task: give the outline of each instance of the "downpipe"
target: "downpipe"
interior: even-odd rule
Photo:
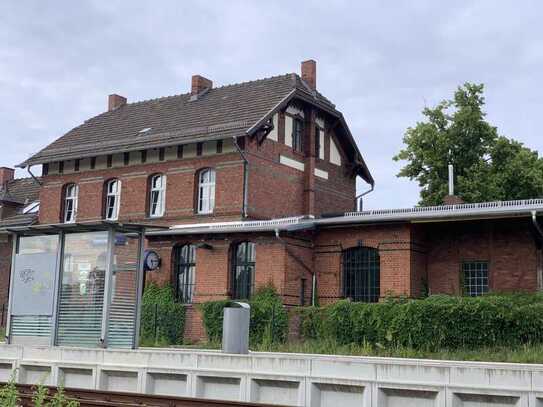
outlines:
[[[370,189],[362,193],[355,197],[355,211],[360,212],[363,210],[363,203],[361,198],[366,195],[374,191],[374,184],[371,184],[371,185]]]
[[[248,186],[248,160],[245,154],[238,144],[236,135],[233,138],[233,143],[236,149],[240,155],[244,163],[243,172],[243,203],[242,216],[245,220],[248,216]]]

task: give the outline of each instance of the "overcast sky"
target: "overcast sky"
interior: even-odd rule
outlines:
[[[413,206],[418,200],[418,186],[406,179],[395,177],[401,165],[391,159],[401,148],[404,131],[421,119],[421,109],[451,96],[457,86],[467,81],[485,83],[488,118],[501,134],[518,139],[531,148],[543,151],[543,138],[539,129],[543,107],[543,99],[540,94],[543,83],[543,3],[536,1],[313,1],[147,1],[43,1],[3,0],[0,4],[0,112],[1,134],[0,165],[13,166],[86,119],[106,110],[107,94],[118,93],[134,101],[188,92],[191,74],[201,74],[222,85],[298,71],[300,61],[311,58],[317,60],[317,88],[343,112],[376,181],[376,189],[365,201],[366,208]],[[359,191],[368,187],[360,182]]]

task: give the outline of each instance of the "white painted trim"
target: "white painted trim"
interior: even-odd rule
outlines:
[[[298,170],[303,171],[305,170],[305,164],[296,160],[287,157],[282,155],[280,155],[280,163],[282,164]]]
[[[317,168],[315,168],[314,172],[315,176],[328,180],[328,172]]]

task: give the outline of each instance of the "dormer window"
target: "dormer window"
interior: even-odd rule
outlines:
[[[150,217],[160,217],[164,215],[165,209],[166,180],[166,176],[162,174],[156,174],[151,177],[150,182],[149,205],[149,213]]]
[[[304,124],[302,119],[298,118],[293,118],[292,135],[292,147],[295,151],[299,152],[303,152],[303,140]]]
[[[120,204],[121,183],[118,179],[114,179],[107,182],[106,187],[105,217],[106,220],[116,220],[118,219]]]
[[[69,184],[65,187],[64,200],[64,223],[74,223],[76,219],[78,203],[78,186],[75,184]]]

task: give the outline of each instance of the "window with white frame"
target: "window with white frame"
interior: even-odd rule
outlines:
[[[106,187],[105,217],[108,220],[117,220],[118,218],[120,205],[121,183],[118,179],[114,179],[107,182]]]
[[[76,217],[77,213],[78,201],[78,186],[75,184],[70,184],[65,187],[64,200],[64,223],[71,223],[75,222]]]
[[[150,217],[160,217],[164,215],[165,209],[166,178],[166,176],[162,174],[156,174],[151,177],[150,184],[149,209],[149,213]]]
[[[215,171],[212,169],[206,169],[199,172],[198,183],[198,201],[197,212],[200,214],[207,214],[212,213],[214,209],[215,199]]]

